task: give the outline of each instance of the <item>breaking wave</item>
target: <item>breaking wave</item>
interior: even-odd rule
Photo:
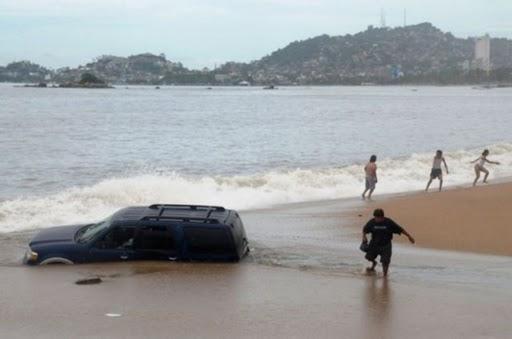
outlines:
[[[26,197],[0,202],[0,232],[37,228],[53,225],[95,221],[103,218],[120,208],[130,205],[145,205],[155,203],[183,203],[221,205],[231,208],[248,209],[269,207],[280,204],[338,198],[355,197],[361,193],[363,185],[362,164],[355,164],[348,166],[335,168],[313,169],[298,169],[286,171],[272,171],[260,174],[239,176],[192,177],[173,172],[165,174],[144,174],[127,177],[109,178],[89,187],[73,187],[45,197]],[[379,181],[376,193],[392,193],[423,189],[428,178],[433,154],[413,154],[409,157],[379,160]],[[481,149],[449,152],[445,155],[451,173],[445,177],[445,185],[450,186],[469,183],[473,178],[473,167],[469,162],[477,157]],[[501,162],[501,166],[492,166],[490,179],[512,176],[512,144],[502,143],[488,146],[491,151],[490,158]]]

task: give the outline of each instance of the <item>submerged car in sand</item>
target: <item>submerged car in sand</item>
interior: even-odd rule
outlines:
[[[96,262],[139,260],[172,260],[231,261],[240,261],[249,251],[248,242],[242,220],[236,211],[217,206],[156,204],[148,206],[124,208],[99,223],[83,225],[60,226],[42,230],[31,240],[23,262],[32,265],[61,263],[66,264]]]

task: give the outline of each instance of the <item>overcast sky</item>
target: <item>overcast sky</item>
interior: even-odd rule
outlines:
[[[295,40],[299,40],[322,34],[339,35],[359,32],[371,24],[378,26],[380,22],[380,9],[384,9],[388,26],[398,26],[403,24],[403,10],[407,9],[407,24],[413,24],[428,21],[443,30],[460,37],[474,36],[489,33],[493,36],[512,38],[512,0],[298,0],[0,0],[0,65],[16,60],[28,59],[50,67],[75,66],[87,62],[100,55],[109,54],[124,56],[145,52],[165,53],[169,60],[180,61],[187,67],[197,68],[206,66],[210,67],[229,60],[246,61],[257,59]]]

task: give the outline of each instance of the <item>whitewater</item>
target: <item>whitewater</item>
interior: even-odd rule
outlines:
[[[220,176],[187,176],[174,172],[153,174],[147,173],[134,176],[109,178],[90,186],[69,188],[58,193],[43,197],[17,199],[0,202],[0,231],[10,231],[70,223],[80,223],[100,220],[118,209],[132,205],[146,205],[157,203],[219,205],[242,210],[271,207],[280,204],[318,200],[356,197],[360,195],[363,188],[363,176],[362,164],[354,164],[346,167],[317,169],[298,169],[287,171],[273,171],[254,175]],[[424,189],[429,173],[433,155],[430,153],[412,154],[407,158],[385,159],[378,162],[378,173],[379,179],[376,194],[405,192]],[[450,173],[444,177],[446,186],[468,185],[474,177],[473,167],[469,162],[477,157],[481,148],[446,153],[445,158],[448,164]],[[512,177],[512,143],[485,146],[493,151],[492,159],[502,164],[498,166],[488,166],[492,172],[491,179]],[[432,190],[437,190],[437,182],[433,182]]]

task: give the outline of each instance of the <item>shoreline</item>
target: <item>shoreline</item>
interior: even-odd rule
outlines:
[[[404,88],[408,87],[421,88],[433,87],[440,88],[452,87],[459,88],[486,89],[503,89],[512,88],[512,84],[495,82],[492,83],[486,82],[480,83],[455,84],[417,83],[387,84],[359,84],[329,84],[321,85],[323,84],[278,85],[278,83],[274,89],[285,88],[307,88],[311,87],[316,88],[332,88],[337,87],[346,88],[350,87],[357,88],[373,88],[384,87],[388,88],[393,87]],[[17,88],[81,88],[85,89],[104,88],[138,87],[146,87],[155,89],[155,86],[166,87],[195,87],[202,88],[206,87],[219,88],[237,88],[262,89],[268,85],[262,84],[253,84],[248,86],[238,85],[216,84],[158,84],[159,83],[152,84],[142,83],[138,84],[112,83],[110,87],[68,87],[54,86],[43,87],[37,86],[37,83],[25,82],[0,82],[0,84],[11,85]]]
[[[426,209],[431,202],[439,197],[442,204],[447,203],[445,196],[460,195],[465,196],[477,195],[481,190],[488,191],[493,191],[505,186],[509,187],[512,196],[512,177],[494,178],[490,184],[481,184],[474,187],[468,184],[445,186],[442,192],[438,192],[434,181],[428,193],[423,190],[418,190],[379,194],[377,190],[372,201],[363,200],[359,197],[346,197],[279,204],[269,207],[250,209],[239,209],[240,214],[265,214],[298,209],[309,209],[318,210],[327,205],[343,206],[339,216],[346,219],[343,223],[346,227],[351,227],[353,231],[359,231],[366,221],[372,218],[373,208],[384,208],[388,216],[417,234],[419,230],[421,235],[425,235],[423,226],[417,226],[412,222],[413,216],[409,213],[399,212],[405,203],[408,209],[412,205],[421,210],[421,203],[427,203]],[[447,242],[438,243],[429,234],[427,242],[422,239],[417,239],[416,245],[424,248],[437,250],[456,251],[466,253],[512,256],[512,249],[507,249],[505,243],[501,244],[499,249],[495,250],[490,246],[480,249],[475,245],[466,245],[462,242],[452,246]],[[11,236],[16,239],[36,232],[42,228],[28,228],[4,232],[0,232],[0,235]],[[403,244],[408,242],[396,236],[397,241]],[[337,209],[334,213],[340,213]],[[503,225],[508,221],[504,220]],[[512,204],[512,197],[510,203]]]
[[[506,211],[503,200],[512,204],[512,177],[494,178],[491,183],[485,184],[479,183],[476,187],[472,187],[471,183],[443,187],[443,192],[438,192],[434,181],[429,191],[419,190],[379,194],[377,190],[372,200],[363,200],[359,198],[351,197],[281,204],[272,207],[247,210],[242,212],[261,213],[301,208],[315,208],[328,204],[341,204],[345,207],[341,216],[347,219],[346,224],[359,231],[367,220],[371,219],[374,208],[384,208],[386,216],[391,218],[411,232],[416,239],[416,246],[427,249],[496,256],[512,256],[512,250],[507,241],[512,235],[512,231],[507,227],[508,221],[505,214],[500,213],[501,210]],[[471,232],[463,233],[460,223],[456,222],[458,210],[466,213],[475,207],[477,212],[483,212],[484,221],[481,216],[475,221],[479,225],[474,225],[471,221],[464,219],[465,225],[469,225]],[[488,236],[479,242],[480,234],[478,229],[480,225],[485,229],[485,221],[491,221],[491,226],[485,230],[495,232],[493,236]],[[426,221],[431,224],[440,226],[427,228],[424,222],[416,222],[416,212],[420,212],[422,217],[430,216]],[[409,245],[408,241],[403,237],[395,237],[395,241],[403,245]],[[446,218],[446,213],[451,210],[450,218]],[[451,228],[447,223],[457,225]]]

